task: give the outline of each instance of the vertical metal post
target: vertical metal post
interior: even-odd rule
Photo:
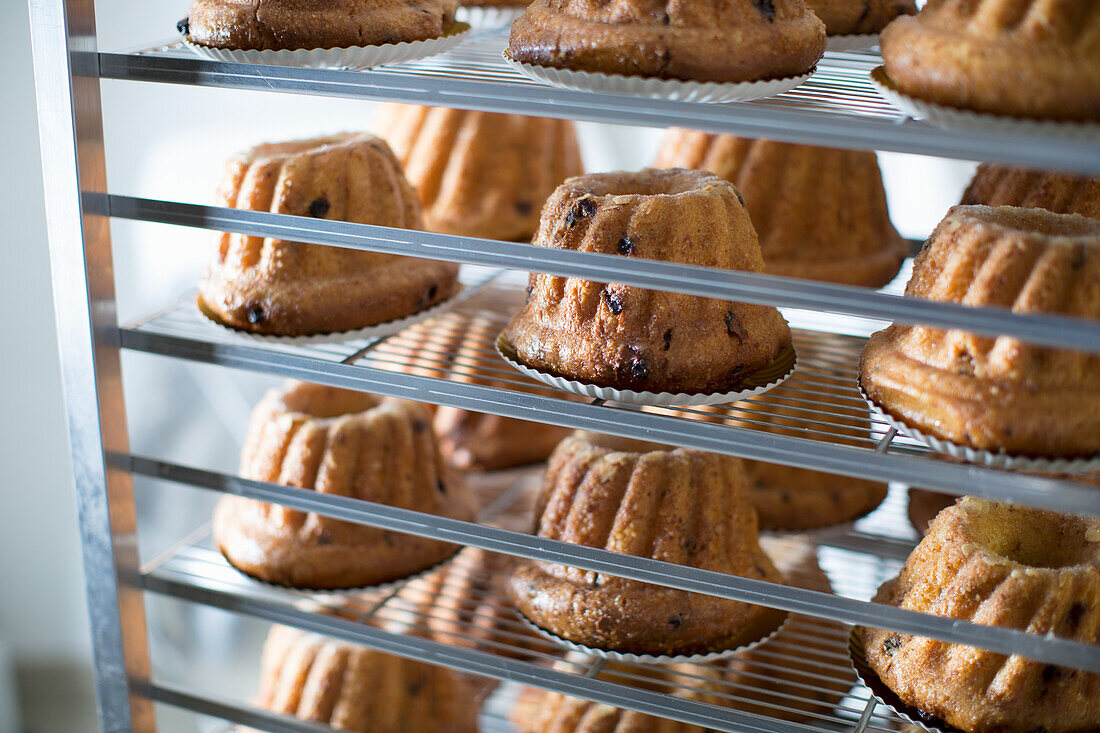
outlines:
[[[45,199],[63,382],[81,533],[101,726],[106,733],[152,733],[155,723],[151,702],[131,693],[130,680],[148,681],[149,669],[143,597],[133,582],[138,566],[135,506],[130,474],[107,465],[105,452],[129,450],[120,369],[111,243],[106,204],[106,180],[94,0],[29,0],[35,78],[44,174]]]

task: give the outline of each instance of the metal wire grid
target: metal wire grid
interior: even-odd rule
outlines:
[[[882,62],[877,53],[867,52],[828,53],[819,63],[816,72],[807,82],[792,90],[768,99],[758,100],[760,104],[820,112],[866,116],[888,119],[904,119],[905,115],[894,108],[875,92],[869,77],[870,71]],[[451,51],[431,57],[373,69],[372,73],[394,77],[453,78],[457,75],[467,80],[545,88],[543,84],[523,76],[503,60],[502,53],[508,42],[508,30],[503,28],[474,28],[464,43]],[[194,58],[193,53],[177,40],[133,50],[137,55]]]
[[[847,650],[847,628],[843,625],[794,614],[779,635],[757,648],[718,663],[676,665],[674,675],[659,665],[611,662],[572,652],[528,630],[502,593],[500,576],[492,574],[491,552],[483,563],[467,550],[438,571],[377,590],[342,593],[321,593],[276,587],[250,580],[233,569],[210,545],[208,525],[186,537],[143,567],[143,576],[195,586],[216,587],[244,598],[260,598],[334,615],[396,633],[425,637],[444,644],[476,649],[584,677],[590,677],[726,707],[825,730],[851,730],[868,711],[861,730],[896,731],[899,721],[880,706],[873,706],[851,671]],[[870,597],[879,583],[897,572],[898,561],[865,555],[862,562],[818,563],[818,549],[809,537],[764,536],[762,544],[792,585],[827,591],[834,585],[851,589],[857,596]],[[501,498],[497,523],[524,518],[532,483],[516,482]],[[883,506],[881,520],[890,523],[902,522],[895,507]],[[496,724],[506,730],[503,719],[523,710],[509,712],[496,705]]]

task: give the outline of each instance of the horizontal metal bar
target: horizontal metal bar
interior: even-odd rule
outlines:
[[[1100,647],[1068,640],[934,616],[833,595],[633,556],[350,498],[257,481],[138,456],[111,456],[113,466],[141,475],[227,494],[232,494],[362,524],[606,574],[852,624],[866,625],[980,647],[1006,654],[1017,654],[1045,662],[1100,673]]]
[[[564,399],[375,369],[363,366],[333,363],[250,346],[225,344],[124,329],[120,336],[123,348],[193,361],[268,373],[346,388],[533,421],[694,448],[768,462],[883,481],[893,481],[958,495],[966,494],[1016,502],[1063,512],[1100,516],[1100,492],[1068,481],[939,460],[923,455],[898,455],[718,424],[615,407],[594,405]]]
[[[272,733],[332,733],[333,729],[329,726],[267,711],[250,706],[241,705],[230,701],[197,695],[175,686],[162,683],[146,683],[134,682],[131,687],[135,693],[151,701],[191,711],[204,716],[221,719],[243,726]]]
[[[650,127],[686,126],[707,131],[843,148],[884,150],[972,160],[994,160],[1028,166],[1100,173],[1100,146],[1076,140],[993,130],[943,129],[905,118],[899,111],[895,117],[852,114],[844,105],[856,81],[866,91],[866,75],[875,62],[851,63],[846,71],[844,61],[827,57],[819,67],[819,77],[832,72],[841,83],[834,110],[824,103],[816,110],[783,103],[794,95],[757,103],[701,104],[566,90],[529,82],[508,69],[500,58],[487,57],[483,68],[491,69],[495,79],[472,79],[457,63],[451,73],[426,74],[409,65],[366,71],[293,68],[229,63],[153,54],[135,55],[99,54],[99,76],[110,79],[380,100]]]
[[[244,614],[369,647],[387,653],[475,674],[528,685],[696,725],[732,732],[740,731],[764,733],[815,733],[815,728],[768,718],[761,716],[556,670],[475,650],[450,646],[418,637],[392,633],[334,616],[316,614],[287,605],[182,583],[153,574],[142,577],[141,584],[146,590],[236,613]]]
[[[947,328],[958,328],[989,336],[1010,335],[1035,344],[1100,352],[1100,323],[1077,318],[1015,313],[1003,308],[976,308],[881,293],[862,288],[682,264],[529,245],[262,212],[113,195],[107,201],[111,217],[209,229],[341,247],[446,260],[468,264],[534,271],[584,278],[600,282],[615,281],[645,288],[731,300],[821,311],[906,323],[920,323]]]

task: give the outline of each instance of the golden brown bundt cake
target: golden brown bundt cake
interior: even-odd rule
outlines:
[[[880,46],[887,74],[900,92],[938,104],[988,113],[1033,118],[1090,121],[1100,120],[1100,4],[1093,0],[930,0],[917,16],[899,18],[882,33]]]
[[[791,347],[789,326],[775,308],[534,273],[530,277],[529,296],[505,330],[520,360],[535,369],[600,386],[622,389],[693,393],[735,390]],[[619,172],[575,177],[561,185],[544,207],[535,245],[756,272],[763,266],[755,232],[734,186],[712,174],[699,171],[646,169],[638,173]]]
[[[536,532],[542,537],[782,584],[783,578],[757,543],[756,516],[748,502],[741,464],[735,458],[686,449],[640,453],[618,452],[594,446],[578,438],[566,438],[552,454],[536,510]],[[518,609],[535,624],[569,641],[605,650],[639,654],[672,655],[702,654],[734,648],[757,640],[777,628],[787,614],[780,611],[547,563],[521,560],[509,580],[508,593]]]
[[[910,523],[918,533],[923,534],[927,531],[931,522],[943,509],[954,504],[959,496],[913,487],[909,487],[907,491],[908,506],[907,512]]]
[[[500,581],[513,567],[515,558],[469,546],[440,569],[408,583],[376,613],[375,619],[385,627],[427,637],[444,644],[481,650],[510,657],[521,657],[525,648],[546,649],[549,643],[537,636],[517,618],[512,608],[500,600]]]
[[[260,689],[254,704],[266,710],[329,726],[334,729],[362,733],[473,733],[477,731],[478,704],[470,683],[449,669],[382,653],[368,648],[283,626],[273,626],[262,650]]]
[[[1087,457],[1100,452],[1100,355],[1031,345],[1010,337],[986,338],[962,331],[896,324],[872,336],[861,353],[860,384],[870,398],[893,417],[938,438],[979,449],[1031,456]],[[916,261],[906,296],[967,305],[1008,307],[1017,313],[1048,313],[1100,320],[1100,221],[1041,210],[1006,207],[961,206],[953,208],[932,235]]]
[[[546,460],[560,441],[570,434],[570,429],[556,426],[443,406],[436,413],[433,424],[444,454],[453,465],[464,470],[491,471],[521,466]],[[487,335],[499,328],[495,320],[481,316],[474,316],[464,322],[456,359],[457,381],[505,389],[516,389],[514,385],[493,378],[492,370],[507,368],[498,363],[486,369],[483,350]]]
[[[1029,208],[1040,208],[1062,214],[1078,214],[1100,220],[1100,178],[1049,171],[1037,171],[985,163],[980,166],[963,196],[962,205],[1015,206]]]
[[[441,36],[453,24],[456,0],[193,0],[186,20],[181,23],[181,28],[196,43],[219,48],[261,50],[287,50],[362,46],[425,40]]]
[[[1040,635],[1050,634],[1088,644],[1100,644],[1100,519],[1059,514],[966,497],[940,513],[897,577],[881,587],[874,601],[914,611],[981,624],[1023,630]],[[862,627],[860,633],[870,667],[904,702],[969,733],[1083,732],[1100,729],[1100,675],[896,632]]]
[[[475,515],[474,499],[461,477],[447,466],[435,443],[427,411],[417,403],[292,381],[281,389],[270,391],[254,410],[242,457],[240,475],[247,479],[266,481],[470,521]],[[455,545],[342,521],[237,496],[225,496],[218,505],[214,519],[214,538],[221,551],[236,568],[263,581],[302,588],[333,589],[370,585],[400,579],[445,560],[460,549]]]
[[[654,167],[707,170],[734,184],[742,195],[760,242],[765,272],[776,275],[876,287],[884,285],[895,276],[909,249],[890,221],[880,170],[874,152],[834,149],[757,140],[678,129],[668,131]]]
[[[458,265],[386,254],[224,233],[214,250],[212,263],[200,287],[199,308],[210,318],[226,326],[261,334],[294,336],[338,332],[370,326],[407,316],[449,298],[457,289]],[[228,207],[409,229],[423,229],[420,206],[390,149],[382,140],[366,134],[347,134],[285,143],[260,145],[230,160],[219,192],[220,204]]]
[[[760,461],[745,460],[744,464],[752,502],[758,514],[760,529],[788,531],[812,529],[854,520],[867,514],[879,506],[887,495],[888,487],[885,483]],[[855,391],[844,385],[816,384],[813,389],[818,392],[818,403],[808,408],[802,396],[787,397],[782,393],[760,395],[741,403],[752,412],[747,414],[734,405],[728,424],[757,430],[765,429],[770,433],[805,438],[807,421],[826,419],[834,422],[831,433],[852,438],[867,437],[871,431],[866,407]],[[817,416],[815,410],[829,411],[830,417]]]
[[[917,12],[915,0],[805,0],[811,9],[825,24],[828,36],[879,33],[891,22],[901,15],[911,15]]]
[[[519,62],[581,71],[717,82],[743,82],[796,76],[810,71],[825,52],[825,27],[801,0],[534,0],[512,26],[507,55]]]
[[[427,229],[446,234],[528,242],[537,231],[540,209],[547,198],[566,178],[583,173],[579,148],[572,121],[472,111],[393,104],[384,107],[376,130],[389,141],[422,202]]]

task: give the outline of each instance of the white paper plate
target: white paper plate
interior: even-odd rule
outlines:
[[[887,423],[901,433],[936,451],[970,463],[1004,469],[1023,470],[1050,473],[1082,474],[1100,470],[1100,457],[1071,459],[1063,458],[1048,458],[1012,455],[1004,453],[978,449],[954,443],[928,434],[907,424],[890,414],[867,395],[859,384],[860,392],[873,414]]]
[[[891,104],[906,114],[944,128],[989,130],[999,132],[1010,132],[1041,135],[1073,140],[1091,141],[1100,140],[1100,124],[1094,123],[1045,120],[1014,117],[984,113],[936,104],[907,95],[898,91],[882,65],[871,71],[871,80],[876,91]]]
[[[797,359],[793,347],[789,347],[770,365],[747,379],[745,388],[738,391],[711,393],[681,393],[638,391],[608,388],[560,377],[534,369],[521,362],[511,342],[501,332],[496,341],[496,349],[499,355],[514,368],[532,378],[567,392],[591,398],[614,402],[665,407],[675,406],[679,407],[729,403],[765,393],[782,383],[794,373]]]
[[[653,664],[704,663],[727,658],[736,654],[751,650],[773,639],[786,626],[791,614],[785,615],[781,623],[769,634],[754,641],[735,648],[710,653],[689,655],[657,655],[626,653],[601,649],[580,644],[562,638],[540,627],[527,618],[522,612],[515,610],[517,615],[525,625],[539,635],[569,650],[619,662]]]
[[[879,42],[879,34],[875,33],[869,34],[831,35],[827,37],[826,52],[845,52],[867,50],[876,47]]]
[[[632,76],[568,70],[513,61],[504,51],[505,61],[524,76],[557,87],[574,90],[619,94],[677,101],[715,103],[747,101],[773,96],[797,87],[811,77],[814,71],[798,76],[781,79],[738,83],[705,82],[670,80],[640,76]]]
[[[865,649],[859,634],[860,627],[853,628],[849,636],[848,649],[852,666],[860,683],[866,687],[878,701],[887,707],[900,718],[930,733],[962,733],[962,731],[907,704],[885,684],[867,662]]]
[[[501,28],[508,27],[526,10],[526,6],[460,6],[456,13],[456,20],[467,23],[476,28]]]
[[[275,66],[314,68],[367,68],[419,59],[449,51],[461,44],[467,38],[470,25],[456,23],[447,33],[439,38],[419,41],[345,48],[298,50],[242,50],[215,48],[195,43],[185,36],[183,40],[184,44],[200,57],[221,62],[261,64]]]
[[[306,346],[374,339],[395,334],[418,323],[425,321],[442,314],[465,300],[478,291],[476,288],[467,289],[460,285],[455,295],[428,308],[408,316],[364,328],[332,333],[301,336],[286,336],[258,334],[237,329],[218,322],[204,312],[201,306],[196,306],[205,321],[223,333],[228,333],[245,340],[288,346]]]

